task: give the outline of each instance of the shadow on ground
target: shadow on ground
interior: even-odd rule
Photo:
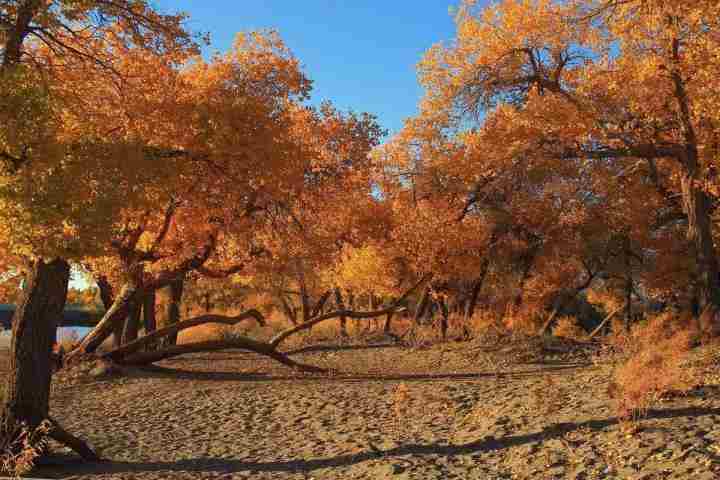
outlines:
[[[38,468],[38,474],[56,475],[56,478],[83,474],[106,474],[162,472],[214,473],[251,472],[309,472],[322,469],[348,466],[383,457],[399,457],[409,455],[420,457],[431,455],[448,457],[501,450],[530,443],[558,438],[573,430],[587,428],[596,431],[602,430],[618,423],[616,416],[605,419],[595,419],[582,422],[569,422],[553,424],[537,432],[500,438],[487,437],[478,441],[462,444],[413,444],[403,445],[387,450],[378,450],[369,446],[368,450],[354,454],[348,454],[325,458],[259,462],[240,459],[214,458],[202,457],[172,462],[122,462],[82,463],[76,459],[68,457],[51,457]],[[709,415],[720,415],[720,408],[709,408],[700,407],[658,410],[648,411],[647,419],[667,419],[685,417],[699,417]],[[58,477],[57,473],[61,468],[63,474]]]
[[[179,380],[223,381],[234,381],[243,382],[260,381],[264,382],[277,381],[334,382],[361,381],[402,381],[406,382],[421,381],[468,380],[488,378],[520,378],[543,374],[559,373],[569,370],[587,367],[587,364],[569,363],[565,364],[548,366],[540,369],[533,369],[520,371],[504,372],[417,374],[401,373],[403,374],[345,373],[341,372],[330,375],[319,374],[300,374],[282,375],[260,372],[244,372],[228,371],[224,372],[188,370],[161,366],[150,366],[136,369],[137,374],[144,377],[164,377]]]

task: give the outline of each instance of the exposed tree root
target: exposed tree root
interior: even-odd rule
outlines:
[[[86,442],[63,429],[55,420],[49,419],[51,426],[48,435],[50,438],[68,447],[80,455],[83,460],[87,461],[98,462],[103,461],[102,459]]]

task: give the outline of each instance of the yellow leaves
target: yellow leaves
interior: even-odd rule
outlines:
[[[330,288],[336,285],[353,291],[357,293],[372,293],[382,296],[396,294],[396,286],[397,273],[394,269],[387,251],[382,251],[376,246],[370,244],[355,248],[345,245],[334,267],[322,273],[325,284]]]

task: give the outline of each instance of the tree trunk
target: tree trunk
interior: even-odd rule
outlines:
[[[30,30],[30,25],[34,17],[43,4],[41,0],[26,0],[19,5],[17,9],[14,23],[7,33],[0,72],[3,72],[19,63],[22,56],[22,46],[24,41]]]
[[[717,258],[713,243],[710,215],[710,201],[706,193],[700,190],[697,185],[699,181],[696,167],[687,166],[681,180],[683,202],[688,219],[688,238],[693,245],[697,271],[698,289],[698,310],[702,313],[709,305],[717,310],[720,306],[720,283]]]
[[[420,325],[421,320],[425,314],[428,308],[430,302],[431,288],[428,286],[424,291],[423,295],[421,298],[420,302],[416,308],[414,318],[413,325],[416,326]]]
[[[51,363],[52,341],[66,301],[70,271],[69,265],[65,260],[57,259],[47,263],[43,259],[34,261],[27,276],[20,303],[13,316],[13,321],[9,373],[5,387],[5,396],[2,417],[2,440],[3,446],[17,433],[16,429],[22,421],[31,429],[37,428],[49,416],[49,400],[51,377]]]
[[[440,308],[441,313],[440,320],[440,329],[443,340],[446,340],[449,323],[449,312],[446,301],[442,296],[438,300],[438,304]]]
[[[105,276],[101,276],[96,280],[100,293],[100,297],[106,312],[111,308],[114,302],[114,295],[112,287]],[[124,324],[118,322],[112,329],[113,348],[118,348],[121,344]]]
[[[142,305],[139,298],[132,300],[128,309],[128,314],[126,319],[122,336],[122,344],[127,344],[137,339],[139,334],[140,320]]]
[[[470,320],[474,315],[479,295],[482,289],[483,285],[489,266],[489,259],[485,258],[483,261],[477,280],[473,283],[468,302],[466,307],[465,314],[466,320]]]
[[[386,335],[387,334],[391,333],[391,324],[394,314],[394,312],[388,312],[386,316],[386,319],[384,324],[383,331]]]
[[[137,294],[137,285],[131,281],[125,284],[109,309],[105,313],[103,317],[91,332],[86,335],[77,348],[66,357],[66,360],[71,362],[76,355],[80,355],[86,352],[91,353],[95,351],[102,343],[107,338],[117,330],[118,326],[122,327],[128,314],[130,305],[132,301]]]
[[[180,309],[184,288],[185,277],[182,277],[170,283],[169,287],[169,301],[167,305],[166,318],[167,324],[162,326],[167,327],[177,323],[180,321]],[[161,348],[165,348],[176,345],[177,341],[177,333],[164,337],[161,343]]]
[[[331,294],[331,291],[327,290],[329,291],[324,292],[318,301],[313,309],[311,315],[311,319],[321,314],[325,305]]]
[[[698,148],[698,140],[693,123],[691,103],[682,73],[682,63],[679,39],[673,38],[671,46],[673,67],[671,75],[685,142],[685,157],[682,162],[681,189],[683,206],[688,220],[687,236],[694,248],[694,252],[699,284],[699,311],[703,312],[710,307],[714,314],[720,311],[720,282],[718,261],[713,242],[711,218],[711,200],[702,187],[701,165]]]
[[[335,298],[335,302],[338,310],[343,311],[345,310],[345,308],[342,296],[340,289],[337,286],[334,290]],[[347,325],[347,320],[345,315],[340,315],[340,334],[342,338],[348,338]]]
[[[145,334],[148,335],[155,331],[157,329],[156,314],[155,307],[156,309],[156,292],[147,292],[143,299],[143,316],[144,322]]]

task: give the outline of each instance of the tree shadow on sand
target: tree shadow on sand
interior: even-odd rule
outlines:
[[[148,366],[135,369],[135,376],[171,378],[175,380],[200,381],[228,381],[247,382],[296,381],[326,383],[331,382],[366,381],[401,381],[405,382],[424,381],[469,380],[493,378],[510,378],[515,379],[562,372],[586,367],[587,364],[568,363],[560,365],[554,365],[541,368],[518,371],[500,372],[436,373],[438,374],[406,373],[389,374],[379,373],[342,372],[329,375],[306,374],[302,373],[283,375],[263,372],[231,371],[207,371],[191,370],[161,366]]]
[[[66,457],[58,457],[52,458],[39,467],[38,473],[62,472],[62,475],[96,474],[146,473],[163,472],[169,474],[175,472],[193,473],[199,476],[203,474],[243,472],[310,472],[323,469],[349,466],[375,459],[410,455],[420,457],[432,455],[449,457],[501,450],[530,443],[559,438],[571,431],[583,428],[598,431],[617,424],[618,420],[615,416],[605,419],[595,419],[582,422],[566,422],[550,425],[538,432],[507,436],[499,439],[486,437],[480,440],[463,444],[408,444],[385,450],[370,449],[362,452],[308,460],[300,459],[261,462],[239,459],[199,457],[198,458],[166,462],[125,462],[81,463],[77,460]],[[686,417],[694,418],[710,415],[720,415],[720,408],[689,407],[676,409],[650,410],[646,419],[666,419]]]

